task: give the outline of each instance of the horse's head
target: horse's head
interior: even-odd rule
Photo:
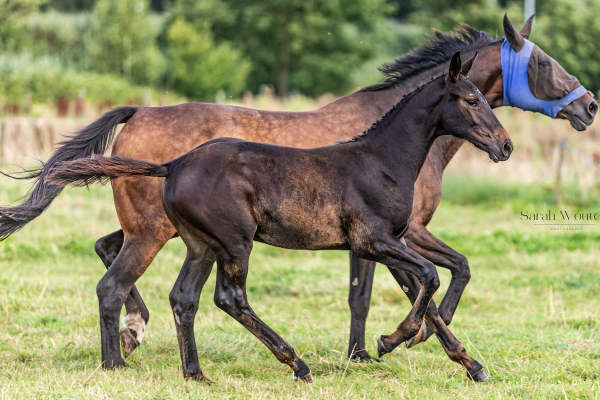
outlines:
[[[462,65],[459,51],[452,58],[445,81],[445,95],[439,107],[442,107],[442,122],[444,130],[448,133],[467,140],[472,143],[478,148],[488,153],[490,158],[495,162],[508,160],[513,148],[512,142],[508,134],[495,115],[486,100],[474,84],[466,79],[476,57],[477,53]]]
[[[584,88],[575,77],[569,74],[560,64],[550,57],[539,47],[528,40],[530,33],[534,16],[532,14],[520,32],[516,29],[505,14],[504,21],[505,40],[501,48],[501,57],[504,91],[503,105],[511,105],[527,110],[540,112],[553,118],[568,119],[575,130],[582,131],[593,122],[598,106],[591,93]]]

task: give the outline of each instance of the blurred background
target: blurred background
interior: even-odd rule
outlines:
[[[524,2],[513,0],[73,0],[0,0],[0,163],[28,164],[47,157],[61,136],[78,131],[112,107],[123,105],[170,105],[190,101],[204,101],[273,110],[308,110],[320,107],[335,98],[382,79],[377,67],[419,45],[432,28],[449,32],[462,21],[497,38],[503,34],[502,19],[506,12],[517,28],[524,24]],[[557,203],[560,196],[585,204],[596,204],[597,172],[600,161],[600,146],[596,146],[599,122],[583,133],[576,133],[567,123],[516,110],[503,109],[496,111],[516,143],[516,150],[509,164],[496,166],[485,162],[486,156],[470,148],[461,151],[450,167],[449,174],[470,175],[538,185],[549,201]],[[600,2],[593,0],[538,0],[535,9],[537,15],[531,39],[596,94],[600,88],[600,40]]]

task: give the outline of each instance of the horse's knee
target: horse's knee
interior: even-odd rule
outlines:
[[[119,313],[127,296],[126,292],[121,293],[115,290],[114,279],[107,279],[105,275],[97,284],[96,291],[99,303],[99,307],[101,314],[106,315],[109,313]]]
[[[98,239],[94,245],[94,249],[96,253],[102,261],[106,267],[108,269],[114,260],[115,259],[110,259],[108,252],[107,246],[107,242],[106,237],[101,237],[103,238]]]
[[[425,267],[423,274],[424,283],[431,288],[433,292],[437,291],[439,289],[440,283],[438,274],[434,264],[430,262],[426,262]]]
[[[123,244],[124,238],[124,234],[122,230],[114,232],[97,240],[94,247],[96,253],[101,259],[108,269],[120,251]]]
[[[179,320],[186,315],[190,315],[194,317],[198,309],[198,303],[193,295],[188,293],[183,293],[174,289],[170,294],[169,298],[171,307],[175,315]]]
[[[471,279],[471,275],[470,268],[467,258],[461,254],[457,254],[456,258],[454,262],[456,268],[452,274],[454,279],[458,279],[462,283],[466,285]]]
[[[223,289],[219,288],[215,291],[214,300],[215,305],[236,319],[241,320],[243,315],[247,315],[250,308],[242,290],[237,287],[230,287]]]
[[[233,299],[229,290],[224,290],[217,288],[214,295],[214,302],[217,307],[229,314],[233,315],[235,308],[235,302]]]

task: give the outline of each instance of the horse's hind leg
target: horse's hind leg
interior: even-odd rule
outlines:
[[[99,301],[100,321],[102,345],[102,359],[105,368],[112,368],[126,365],[120,353],[119,316],[121,309],[135,282],[145,271],[157,253],[167,241],[152,237],[131,234],[126,237],[122,248],[109,269],[97,285],[97,293]]]
[[[124,239],[124,234],[123,230],[118,230],[97,240],[94,247],[97,254],[105,265],[106,269],[110,267],[120,251],[123,245]]]
[[[350,339],[348,353],[348,357],[367,361],[378,360],[370,356],[367,351],[365,346],[365,326],[370,306],[374,272],[376,264],[375,262],[361,259],[355,256],[350,251],[350,286],[348,300],[351,312],[351,322]]]
[[[184,378],[202,381],[211,382],[203,373],[200,367],[198,357],[194,334],[194,322],[202,289],[211,272],[215,260],[214,253],[204,244],[199,242],[193,248],[188,245],[188,252],[184,264],[170,295],[170,303],[174,316],[183,370]]]
[[[149,312],[140,294],[134,284],[125,302],[125,306],[127,313],[126,317],[122,319],[123,326],[120,331],[121,344],[124,358],[127,358],[142,342],[145,332],[146,326],[149,320]],[[96,242],[95,247],[96,252],[108,270],[122,248],[124,240],[124,235],[123,230],[119,230],[101,238]]]
[[[235,319],[260,340],[275,356],[280,362],[289,365],[294,372],[294,379],[300,379],[308,383],[313,381],[310,369],[296,353],[292,346],[262,321],[253,311],[248,302],[246,292],[246,281],[248,270],[248,257],[229,259],[225,262],[218,260],[217,281],[214,300],[216,305]]]

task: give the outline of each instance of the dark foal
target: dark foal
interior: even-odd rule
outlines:
[[[162,163],[184,154],[210,139],[229,136],[260,142],[307,148],[329,145],[347,140],[366,129],[411,90],[435,77],[446,73],[451,56],[460,49],[465,56],[479,51],[477,66],[470,72],[470,79],[480,90],[492,108],[503,105],[503,75],[500,53],[502,41],[495,41],[487,34],[465,25],[458,28],[455,36],[437,32],[418,48],[381,68],[387,78],[384,83],[365,88],[338,99],[319,109],[308,112],[269,112],[230,106],[201,103],[191,103],[168,107],[120,107],[108,113],[59,146],[50,160],[30,177],[36,178],[36,184],[29,198],[21,205],[0,209],[0,239],[10,235],[41,214],[62,189],[48,184],[44,179],[59,162],[105,153],[110,146],[118,123],[125,124],[115,141],[111,154]],[[119,280],[135,280],[143,273],[166,242],[178,234],[162,208],[162,180],[143,177],[134,177],[112,182],[115,205],[122,229],[99,239],[94,247],[106,267],[114,266],[120,272]],[[411,222],[405,238],[409,247],[438,266],[451,269],[452,283],[440,306],[440,314],[448,325],[470,276],[468,260],[431,234],[426,228],[440,202],[442,191],[441,181],[444,169],[463,144],[463,139],[444,135],[436,140],[416,182]],[[352,321],[348,354],[361,359],[372,359],[365,348],[364,329],[368,313],[375,262],[358,259],[351,254],[351,272],[349,300]],[[529,77],[532,90],[538,97],[551,100],[580,84],[540,49],[535,47],[535,62],[530,64]],[[123,356],[128,357],[142,342],[149,313],[134,285],[125,305],[127,312],[121,332]],[[575,129],[582,130],[593,121],[598,105],[587,93],[563,108],[556,117],[569,120]],[[515,47],[521,46],[524,37],[529,35],[531,19],[519,33],[506,18],[505,33]],[[409,291],[409,297],[418,292],[418,287],[396,276]],[[414,344],[432,332],[422,330]]]
[[[61,186],[71,183],[85,185],[110,178],[144,176],[164,177],[163,200],[166,212],[187,247],[187,257],[170,297],[173,310],[185,378],[207,380],[199,366],[193,328],[199,297],[213,264],[217,260],[217,282],[214,303],[238,321],[270,349],[279,361],[290,366],[296,378],[312,382],[310,370],[290,345],[256,315],[247,301],[246,286],[249,256],[255,240],[283,248],[315,250],[350,250],[358,257],[385,264],[390,270],[412,274],[422,286],[407,317],[391,335],[379,337],[379,354],[386,354],[418,332],[425,318],[435,331],[450,359],[464,366],[469,377],[478,381],[488,380],[481,365],[469,355],[449,330],[430,301],[439,284],[435,266],[402,243],[400,239],[407,229],[412,209],[414,184],[430,148],[437,136],[443,133],[463,138],[488,153],[495,162],[508,159],[512,148],[509,137],[476,87],[461,74],[460,52],[451,59],[448,75],[439,77],[406,97],[366,133],[342,144],[311,149],[302,149],[249,142],[238,139],[215,139],[177,159],[162,165],[120,157],[83,159],[59,164],[48,178],[51,183]],[[111,267],[98,285],[103,345],[112,354],[103,354],[103,360],[114,360],[119,354],[119,312],[133,285],[133,281],[118,281]]]

